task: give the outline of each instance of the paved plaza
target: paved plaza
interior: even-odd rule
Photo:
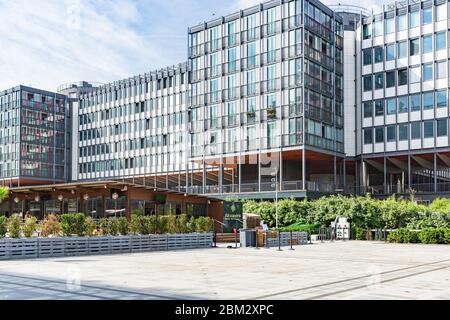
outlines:
[[[296,247],[294,252],[284,248],[281,252],[276,249],[235,249],[219,248],[172,252],[160,252],[104,256],[95,256],[16,261],[0,261],[0,299],[179,299],[381,299],[450,299],[450,246],[401,245],[371,242],[333,242]]]

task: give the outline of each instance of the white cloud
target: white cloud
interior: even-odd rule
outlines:
[[[134,2],[115,0],[68,0],[64,1],[54,0],[42,1],[16,0],[0,3],[0,84],[3,89],[20,84],[30,85],[55,91],[57,85],[66,82],[84,80],[104,82],[118,79],[149,70],[153,64],[157,65],[167,63],[163,57],[154,50],[150,42],[146,40],[131,26],[142,19]]]

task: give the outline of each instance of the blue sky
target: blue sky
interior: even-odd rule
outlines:
[[[261,0],[38,0],[0,0],[0,90],[21,84],[53,90],[61,83],[84,80],[105,83],[181,62],[185,60],[187,55],[187,28],[217,16],[226,15],[233,12],[259,3]],[[351,0],[346,2],[373,7],[377,0]],[[337,3],[327,0],[323,3]]]

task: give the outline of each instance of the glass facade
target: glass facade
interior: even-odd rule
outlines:
[[[16,88],[0,93],[0,121],[2,125],[0,131],[0,178],[8,184],[6,180],[10,179],[9,184],[19,185],[21,180],[51,182],[64,182],[68,180],[67,149],[67,113],[66,96],[21,86]]]

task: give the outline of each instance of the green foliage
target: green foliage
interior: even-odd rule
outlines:
[[[78,213],[76,214],[64,214],[60,216],[61,228],[63,235],[68,236],[76,235],[79,236],[84,236],[86,232],[86,225],[85,221],[86,219],[86,215],[82,213]]]
[[[444,212],[428,212],[420,212],[411,218],[407,226],[408,228],[413,229],[419,229],[419,230],[427,228],[450,228],[450,213]]]
[[[109,234],[113,236],[117,236],[119,233],[119,225],[118,218],[116,217],[112,217],[108,219],[109,230]]]
[[[196,221],[195,217],[192,216],[190,219],[188,224],[189,232],[196,232]]]
[[[85,222],[85,230],[86,236],[94,236],[96,231],[97,231],[97,225],[95,221],[90,217],[86,217]]]
[[[24,236],[27,238],[28,238],[32,237],[37,228],[38,225],[37,220],[35,217],[30,217],[25,220],[25,221],[22,228]]]
[[[214,220],[209,217],[205,217],[204,224],[204,228],[203,232],[205,233],[212,232],[214,227]]]
[[[105,218],[100,218],[98,224],[99,224],[100,234],[103,236],[109,235],[110,234],[110,230],[109,229],[110,225],[109,220]]]
[[[9,188],[5,187],[0,187],[0,200],[4,200],[8,195],[9,193]]]
[[[41,234],[43,237],[47,237],[51,235],[55,235],[54,236],[58,235],[61,231],[61,225],[56,215],[50,214],[42,221],[41,222]]]
[[[202,233],[205,229],[206,222],[204,217],[202,216],[201,216],[197,218],[196,223],[196,227],[195,231],[198,233]]]
[[[180,233],[186,233],[190,232],[190,230],[188,224],[187,215],[185,214],[183,214],[179,216],[177,220],[177,232]]]
[[[117,222],[118,232],[120,235],[127,235],[128,233],[129,227],[128,220],[124,217],[119,217],[121,218],[117,218]]]
[[[19,238],[21,234],[21,227],[22,221],[21,217],[17,214],[13,214],[8,220],[8,232],[10,237],[13,238]]]
[[[302,232],[307,232],[311,234],[314,233],[318,232],[316,231],[322,226],[319,224],[308,224],[296,223],[287,227],[281,228],[280,229],[281,231],[285,231]]]
[[[393,243],[419,243],[420,241],[420,235],[418,231],[411,230],[404,228],[400,228],[402,229],[399,229],[389,233],[387,238],[388,242]]]
[[[169,221],[168,216],[158,216],[157,221],[156,219],[157,223],[156,233],[159,234],[165,234],[169,232]]]
[[[448,214],[450,213],[450,199],[444,198],[437,198],[430,204],[429,209],[433,212]]]
[[[6,236],[7,230],[8,220],[6,216],[0,216],[0,238],[4,238]]]
[[[420,231],[419,236],[421,243],[426,244],[449,244],[450,242],[450,230],[441,228],[442,229],[434,228],[427,228]]]
[[[175,215],[169,215],[167,218],[167,229],[168,233],[173,234],[178,233],[177,216]]]

